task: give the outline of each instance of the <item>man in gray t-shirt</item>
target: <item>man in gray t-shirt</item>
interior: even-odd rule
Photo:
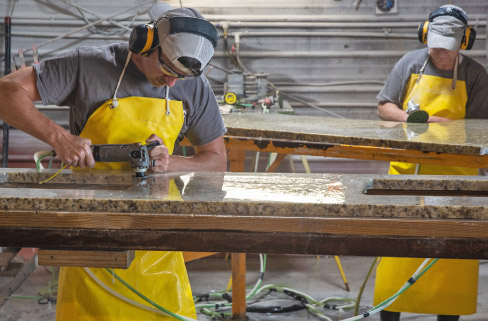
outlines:
[[[169,10],[166,4],[157,3],[148,11],[153,23],[135,27],[128,44],[117,44],[99,47],[85,47],[69,51],[55,58],[45,60],[41,64],[20,70],[0,80],[0,118],[19,129],[51,145],[63,162],[74,167],[121,168],[119,163],[95,163],[89,147],[93,144],[109,144],[157,141],[161,144],[150,151],[152,172],[181,171],[226,171],[227,161],[223,135],[226,131],[215,97],[207,80],[201,73],[212,57],[218,38],[217,30],[194,9],[184,8]],[[56,318],[60,320],[164,320],[174,319],[156,310],[134,301],[135,295],[127,292],[123,285],[115,282],[103,282],[107,277],[107,270],[64,267],[60,271]],[[137,251],[129,269],[116,271],[126,282],[168,310],[186,317],[197,318],[182,253],[174,251]],[[65,105],[70,107],[70,133],[39,112],[32,103],[40,100],[45,104]],[[173,156],[172,151],[185,135],[196,149],[192,157]]]
[[[150,46],[150,50],[139,54],[133,53],[130,60],[126,60],[130,51],[127,44],[117,44],[98,47],[83,47],[69,51],[57,57],[45,60],[32,68],[25,68],[2,79],[0,90],[4,101],[0,108],[0,117],[13,126],[51,145],[64,163],[76,167],[93,167],[95,164],[89,148],[93,140],[79,137],[91,115],[105,102],[115,97],[119,100],[132,96],[164,99],[182,103],[183,119],[181,128],[174,143],[177,144],[186,136],[195,148],[195,155],[191,157],[170,156],[166,148],[172,151],[174,146],[158,146],[150,152],[155,166],[151,169],[156,172],[189,170],[210,171],[226,171],[226,155],[223,135],[226,131],[215,97],[206,77],[200,74],[213,54],[212,42],[206,38],[213,36],[217,39],[217,32],[205,38],[199,30],[194,34],[187,30],[177,34],[168,35],[168,24],[156,24],[154,38],[160,42],[159,46]],[[65,105],[70,107],[70,134],[34,108],[33,102],[41,100],[45,104]],[[179,16],[178,10],[183,10],[186,15],[208,23],[194,9],[175,9],[168,15]],[[154,22],[158,19],[164,9],[160,6],[152,11]],[[197,68],[188,68],[179,61],[187,63],[188,57],[198,64]],[[135,39],[129,46],[137,47],[139,39]],[[160,140],[158,136],[150,140]],[[167,108],[162,104],[161,109]],[[182,54],[188,53],[189,57]]]

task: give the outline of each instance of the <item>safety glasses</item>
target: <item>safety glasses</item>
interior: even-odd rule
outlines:
[[[167,65],[164,62],[161,57],[162,53],[162,49],[158,46],[158,52],[159,68],[164,74],[181,80],[181,79],[185,80],[186,79],[191,79],[196,77],[200,75],[190,75],[182,74],[178,73],[173,70]]]

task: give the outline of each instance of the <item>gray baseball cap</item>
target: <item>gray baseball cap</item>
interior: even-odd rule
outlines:
[[[460,49],[466,26],[462,21],[451,15],[439,15],[430,22],[428,27],[427,44],[429,48],[441,48],[453,51]],[[441,6],[446,10],[453,8],[464,13],[465,14],[464,10],[459,7],[451,5]]]
[[[199,61],[201,65],[200,72],[208,64],[214,53],[214,45],[208,38],[198,34],[187,32],[171,33],[171,24],[168,18],[179,17],[190,17],[205,20],[201,14],[197,10],[190,8],[180,8],[174,9],[170,6],[164,3],[156,3],[149,9],[148,13],[151,19],[155,21],[158,32],[159,43],[164,54],[169,60],[174,65],[180,70],[189,74],[193,74],[190,70],[179,62],[177,58],[184,57],[190,57]]]

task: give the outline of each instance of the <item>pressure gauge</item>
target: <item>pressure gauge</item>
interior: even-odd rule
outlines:
[[[376,14],[386,14],[397,13],[397,8],[398,0],[375,0],[376,4]]]

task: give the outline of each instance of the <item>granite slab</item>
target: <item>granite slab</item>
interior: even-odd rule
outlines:
[[[370,120],[351,119],[273,114],[258,115],[254,114],[230,114],[224,116],[224,122],[228,130],[227,135],[244,137],[302,141],[318,143],[339,144],[403,149],[479,156],[488,154],[488,120],[458,120],[442,123],[420,124]]]
[[[127,213],[188,213],[199,214],[253,216],[264,215],[276,217],[330,217],[425,218],[488,219],[488,176],[407,176],[332,174],[246,173],[188,173],[152,174],[144,179],[137,178],[130,172],[77,171],[65,170],[49,182],[42,185],[37,183],[53,175],[54,170],[45,170],[39,174],[31,169],[0,169],[0,210],[99,211]],[[400,191],[398,195],[369,195],[363,191],[368,186],[378,189],[396,189]],[[484,196],[471,196],[467,193],[459,196],[442,196],[443,191],[464,191],[484,191]],[[422,196],[421,190],[439,190],[442,194],[435,196]],[[420,195],[409,195],[401,190],[419,190]]]
[[[0,246],[37,247],[61,249],[114,250],[132,249],[247,252],[358,255],[376,255],[481,258],[488,258],[488,178],[481,176],[402,176],[319,174],[231,173],[187,173],[151,174],[145,179],[137,178],[130,172],[77,171],[65,170],[49,182],[41,185],[37,183],[51,176],[55,170],[46,170],[39,174],[30,169],[0,169]],[[377,190],[396,190],[396,195],[368,194],[367,187]],[[413,189],[417,195],[410,194]]]

